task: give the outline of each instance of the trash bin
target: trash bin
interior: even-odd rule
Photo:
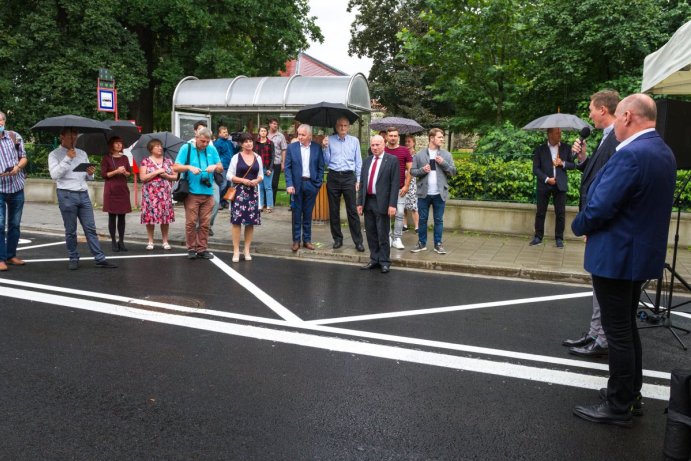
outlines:
[[[329,208],[326,181],[323,181],[322,185],[318,193],[313,211],[313,215],[312,217],[313,221],[317,221],[324,222],[329,220]]]

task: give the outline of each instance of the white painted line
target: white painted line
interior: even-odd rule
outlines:
[[[248,279],[243,276],[222,261],[218,258],[209,260],[233,279],[241,286],[257,297],[260,301],[276,313],[277,315],[291,324],[300,324],[304,322],[297,316],[284,306],[274,299]]]
[[[178,312],[193,313],[224,318],[256,322],[271,325],[290,326],[313,331],[337,334],[389,342],[457,351],[521,360],[601,371],[608,371],[608,365],[605,364],[511,351],[459,344],[378,333],[324,326],[311,325],[306,322],[299,324],[291,324],[286,321],[226,312],[208,309],[201,309],[101,293],[52,286],[27,282],[0,279],[0,284],[10,285],[89,297],[99,299],[104,299],[131,304],[155,307]],[[659,379],[671,380],[670,373],[643,369],[643,376]]]
[[[579,298],[592,296],[592,291],[578,293],[528,298],[462,305],[435,308],[421,309],[365,315],[351,316],[336,318],[312,320],[306,322],[318,325],[323,325],[335,323],[340,323],[394,318],[410,316],[436,314],[443,313],[485,308],[516,305],[521,304],[543,302],[559,300]]]
[[[132,259],[155,258],[174,257],[178,257],[187,256],[187,253],[168,253],[164,254],[155,254],[137,255],[107,256],[107,260],[116,259]],[[65,262],[69,261],[69,258],[66,257],[62,258],[55,258],[33,259],[27,259],[24,261],[28,263],[47,262]],[[86,257],[80,257],[80,262],[85,261],[93,261],[95,257],[91,256]]]
[[[60,242],[55,242],[49,243],[23,247],[19,246],[17,247],[17,251],[22,250],[34,249],[39,248],[46,247],[50,246],[65,245],[65,241],[58,241]],[[30,243],[30,240],[26,242]]]
[[[255,326],[241,325],[193,317],[185,317],[164,313],[141,310],[95,301],[80,300],[63,296],[6,288],[1,295],[5,296],[119,316],[256,339],[309,347],[345,353],[356,354],[387,359],[513,378],[596,390],[607,385],[607,378],[565,371],[546,369],[502,362],[456,356],[369,343],[339,338],[321,336],[303,333],[270,329]],[[665,401],[669,399],[669,387],[644,383],[642,393],[645,397]]]

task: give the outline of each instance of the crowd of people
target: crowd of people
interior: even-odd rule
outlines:
[[[195,136],[181,148],[174,163],[164,157],[160,141],[150,141],[147,148],[151,155],[142,161],[139,176],[144,185],[142,192],[141,223],[147,227],[147,250],[153,250],[155,225],[160,225],[164,249],[169,250],[168,230],[175,217],[171,193],[173,181],[185,176],[190,192],[184,199],[186,244],[189,259],[213,259],[207,245],[215,212],[225,199],[229,203],[233,245],[232,262],[240,262],[241,228],[245,226],[243,256],[250,261],[254,226],[261,225],[262,210],[270,212],[276,202],[278,178],[283,171],[292,211],[291,250],[313,249],[311,229],[312,211],[325,175],[334,250],[344,246],[340,217],[340,199],[345,201],[349,232],[357,252],[365,252],[359,214],[364,217],[370,261],[360,269],[390,272],[390,248],[404,249],[400,237],[409,211],[417,229],[418,242],[411,252],[427,251],[427,221],[432,207],[434,251],[443,256],[443,214],[449,195],[449,179],[457,173],[451,154],[443,149],[444,132],[436,127],[428,131],[428,145],[416,152],[413,138],[406,139],[406,147],[401,146],[398,128],[392,127],[369,139],[369,155],[362,159],[359,139],[349,134],[350,121],[344,117],[335,122],[335,133],[315,143],[311,126],[302,123],[297,129],[297,138],[289,144],[279,131],[276,118],[260,128],[258,138],[243,132],[235,143],[229,139],[227,127],[219,127],[216,141],[204,122],[195,125]],[[590,329],[580,338],[563,340],[571,353],[585,357],[609,356],[609,385],[599,391],[600,403],[574,407],[574,414],[589,421],[630,427],[633,415],[642,415],[642,351],[635,318],[643,281],[662,277],[676,177],[675,156],[656,131],[656,103],[646,94],[633,94],[621,100],[617,91],[607,90],[592,94],[589,106],[591,120],[604,135],[590,156],[584,138],[570,145],[561,142],[561,131],[557,126],[547,130],[547,142],[535,149],[532,168],[537,179],[537,208],[532,246],[543,244],[545,215],[550,196],[555,204],[555,245],[562,249],[568,170],[581,170],[579,213],[570,226],[576,236],[586,236],[584,267],[591,274],[594,293]],[[63,220],[70,271],[78,269],[77,222],[81,224],[97,268],[115,268],[101,249],[86,181],[92,180],[96,170],[84,151],[76,148],[77,130],[67,127],[60,132],[60,145],[48,157],[49,172],[56,185],[58,204]],[[6,115],[0,111],[0,265],[0,272],[26,263],[16,256],[24,198],[26,155],[21,135],[5,128]],[[101,175],[105,181],[103,211],[107,213],[113,252],[125,251],[125,215],[131,212],[127,182],[131,172],[120,138],[110,138],[108,154],[100,161]]]

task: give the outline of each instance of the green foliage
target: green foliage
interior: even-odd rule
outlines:
[[[474,152],[479,155],[486,154],[507,160],[531,158],[535,146],[544,141],[545,137],[545,133],[538,131],[528,131],[517,128],[510,122],[506,121],[503,125],[489,129],[479,140]]]
[[[45,117],[70,113],[91,117],[110,118],[96,111],[96,81],[99,67],[110,68],[116,80],[120,118],[135,118],[145,130],[162,129],[169,128],[171,99],[176,84],[187,74],[202,78],[230,77],[237,75],[275,75],[288,59],[306,47],[308,39],[323,40],[314,18],[309,16],[307,0],[276,0],[268,3],[255,0],[222,0],[200,3],[189,0],[93,0],[86,2],[75,0],[4,0],[2,10],[7,12],[0,38],[0,106],[10,115],[8,124],[28,137],[28,128]]]

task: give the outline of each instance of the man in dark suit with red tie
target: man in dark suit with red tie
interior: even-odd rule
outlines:
[[[592,422],[613,424],[628,427],[632,425],[632,409],[641,398],[642,376],[642,349],[636,322],[636,314],[643,281],[662,277],[667,249],[668,234],[676,180],[676,163],[673,153],[655,130],[657,112],[655,102],[647,95],[635,94],[623,99],[616,108],[614,127],[616,137],[620,142],[616,152],[599,172],[588,191],[585,207],[572,222],[572,230],[577,235],[587,235],[584,269],[591,273],[594,290],[601,307],[602,323],[609,345],[609,378],[607,388],[600,390],[601,403],[574,407],[575,415]]]
[[[297,133],[299,142],[288,144],[285,160],[285,170],[286,192],[292,196],[292,251],[298,251],[302,239],[304,248],[311,250],[316,249],[311,242],[311,233],[312,213],[318,193],[323,181],[324,171],[324,162],[323,153],[320,145],[312,140],[312,129],[310,125],[303,124],[298,127]]]
[[[367,239],[370,252],[370,261],[360,269],[367,270],[380,267],[382,273],[388,273],[391,265],[389,236],[392,216],[395,216],[398,197],[400,172],[398,159],[394,156],[384,152],[385,144],[383,136],[378,135],[371,138],[370,148],[373,155],[369,156],[364,160],[361,172],[360,187],[357,198],[357,211],[360,216],[364,214]]]
[[[561,142],[561,128],[548,128],[547,132],[548,142],[536,148],[533,154],[533,172],[537,179],[537,210],[535,220],[535,235],[530,245],[541,245],[544,235],[544,223],[550,196],[553,198],[556,217],[555,232],[556,247],[563,248],[563,237],[565,226],[565,217],[566,195],[568,188],[568,179],[566,171],[575,168],[570,145]]]

